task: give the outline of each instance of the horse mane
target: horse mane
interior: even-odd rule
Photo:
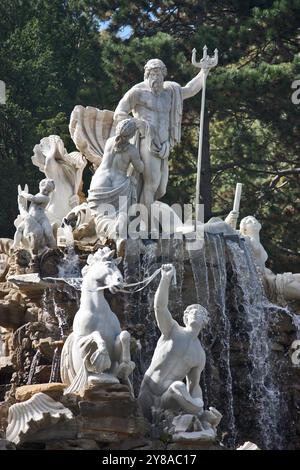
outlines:
[[[85,276],[89,270],[91,266],[92,266],[96,263],[118,261],[113,259],[115,252],[116,251],[112,250],[108,247],[103,247],[105,248],[99,248],[94,254],[90,254],[87,259],[87,263],[82,270],[82,276]]]

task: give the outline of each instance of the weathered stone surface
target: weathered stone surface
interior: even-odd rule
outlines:
[[[6,328],[10,328],[15,329],[24,323],[24,317],[26,309],[25,305],[20,305],[17,301],[9,300],[4,300],[0,302],[0,326]]]
[[[82,425],[81,429],[84,434],[86,430],[95,430],[119,433],[125,435],[135,435],[144,434],[147,428],[146,422],[143,417],[131,418],[110,417],[88,418],[82,417],[81,421]]]
[[[41,384],[28,385],[22,386],[17,388],[15,396],[17,401],[23,402],[23,401],[27,400],[37,393],[41,392],[46,394],[52,398],[57,400],[62,396],[65,385],[61,383],[43,383]]]
[[[180,450],[184,451],[197,450],[229,450],[217,443],[205,442],[198,442],[200,443],[195,442],[187,443],[179,442],[177,443],[172,443],[167,445],[166,449],[169,450]]]
[[[51,365],[40,365],[42,366],[37,366],[33,378],[33,382],[44,383],[48,383],[50,378],[51,370]]]
[[[134,413],[137,409],[137,405],[135,401],[126,401],[107,400],[96,403],[96,402],[79,401],[79,408],[81,416],[88,418],[94,419],[99,417],[118,417],[122,418],[127,417]]]
[[[5,450],[16,450],[16,448],[14,444],[5,439],[0,439],[0,451]]]
[[[46,444],[46,450],[99,450],[99,446],[95,440],[89,439],[75,439],[73,440],[67,440],[61,441],[55,440],[50,442]]]
[[[102,446],[103,450],[107,449],[112,450],[124,450],[139,449],[143,448],[147,445],[147,441],[145,438],[141,437],[130,437],[132,438],[128,438],[117,444],[110,444],[107,446]],[[150,446],[149,449],[151,448]]]
[[[78,423],[75,417],[72,419],[68,419],[67,421],[63,421],[53,425],[50,425],[41,430],[27,437],[24,441],[28,442],[43,443],[54,440],[76,439],[78,435]]]
[[[110,401],[116,400],[121,401],[125,400],[126,401],[132,401],[132,396],[129,390],[128,386],[120,384],[101,384],[101,386],[95,387],[91,387],[86,390],[83,397],[83,401],[101,401],[106,399]]]
[[[114,443],[118,443],[123,440],[127,437],[126,435],[122,436],[121,434],[115,432],[103,431],[90,429],[86,429],[83,431],[79,431],[78,436],[78,438],[82,438],[95,440],[100,443],[106,443],[110,444]]]

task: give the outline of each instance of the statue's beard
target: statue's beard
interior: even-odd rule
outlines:
[[[150,78],[149,76],[148,81],[148,83],[150,88],[153,93],[158,94],[163,90],[163,85],[164,81],[163,78],[159,79],[160,78]]]

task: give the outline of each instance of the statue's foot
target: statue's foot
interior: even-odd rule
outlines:
[[[94,386],[100,384],[118,384],[119,382],[118,378],[108,373],[103,372],[105,373],[95,374],[90,374],[88,377],[88,385],[90,386]]]
[[[132,373],[135,367],[135,363],[132,361],[128,361],[130,362],[122,362],[119,366],[118,370],[117,375],[121,380],[126,381],[131,373]]]

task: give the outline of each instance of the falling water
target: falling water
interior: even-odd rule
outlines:
[[[58,347],[56,347],[54,353],[52,363],[51,372],[50,376],[49,383],[55,382],[59,382],[61,381],[60,376],[60,365],[61,349]]]
[[[299,339],[300,339],[300,315],[295,313],[289,312],[289,314],[291,317],[294,325],[296,329],[296,338]]]
[[[201,339],[205,348],[207,356],[206,367],[202,379],[202,384],[204,398],[206,407],[213,404],[218,407],[220,404],[211,402],[213,398],[214,378],[214,371],[218,370],[219,379],[222,383],[223,425],[227,430],[229,437],[226,444],[234,448],[236,435],[236,426],[235,422],[230,357],[230,332],[231,328],[226,309],[226,299],[227,273],[224,240],[221,234],[206,234],[204,246],[199,250],[189,251],[190,262],[192,267],[197,296],[197,302],[208,309],[210,316],[210,320],[209,324],[203,333]]]
[[[27,385],[31,385],[32,383],[33,378],[36,371],[36,369],[39,364],[39,363],[41,356],[41,352],[38,350],[37,350],[32,360],[29,372],[27,383]]]
[[[70,225],[64,224],[63,228],[66,242],[66,249],[64,257],[61,263],[58,268],[58,276],[62,278],[77,278],[81,275],[80,271],[80,267],[79,256],[75,253],[74,240],[72,231],[72,227]]]
[[[280,449],[282,444],[279,425],[283,406],[280,400],[280,394],[279,387],[274,375],[274,371],[271,362],[271,347],[268,335],[269,325],[269,317],[272,306],[266,298],[249,249],[241,238],[240,245],[227,238],[226,245],[234,274],[234,298],[236,310],[244,320],[244,324],[240,331],[244,336],[245,348],[247,345],[247,352],[248,372],[250,387],[248,400],[254,414],[258,432],[257,438],[260,442],[260,447],[268,449]]]
[[[154,314],[154,297],[158,282],[157,278],[141,292],[139,310],[140,319],[144,324],[146,328],[146,334],[142,343],[143,353],[145,357],[145,367],[148,368],[152,357],[155,346],[159,337],[159,331],[156,325]],[[149,277],[160,266],[159,259],[159,248],[157,242],[150,242],[145,247],[145,251],[142,258],[141,269],[142,279]]]

